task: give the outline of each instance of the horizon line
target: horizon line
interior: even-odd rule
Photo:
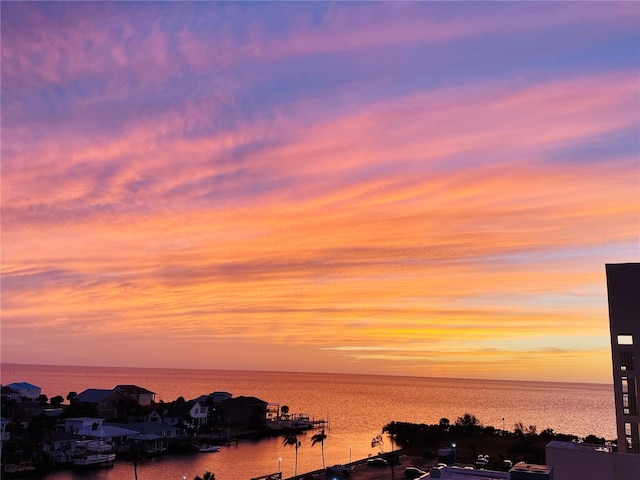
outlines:
[[[394,374],[357,373],[343,372],[321,371],[299,371],[277,370],[263,370],[257,369],[253,370],[226,368],[173,367],[159,366],[155,367],[91,365],[76,365],[29,363],[8,362],[0,361],[0,367],[3,371],[6,365],[41,367],[91,368],[112,369],[162,370],[181,370],[204,371],[243,372],[248,373],[252,372],[259,373],[292,374],[333,375],[372,377],[391,377],[425,379],[448,380],[483,381],[494,382],[539,383],[565,384],[578,385],[590,385],[613,386],[613,379],[609,383],[595,382],[579,382],[551,380],[522,380],[491,378],[448,377]]]

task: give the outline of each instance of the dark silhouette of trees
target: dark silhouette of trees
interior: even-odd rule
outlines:
[[[439,425],[444,431],[448,431],[450,427],[450,421],[448,418],[444,417],[439,420]]]
[[[602,437],[597,437],[596,435],[590,434],[584,438],[584,442],[586,443],[593,444],[603,445],[606,443],[606,439]]]
[[[475,415],[473,415],[469,413],[465,413],[465,414],[457,419],[455,423],[456,426],[479,426],[480,422]]]
[[[374,448],[378,447],[380,453],[384,453],[384,439],[381,434],[379,434],[371,440],[371,447]]]
[[[51,405],[55,407],[60,407],[60,406],[64,400],[64,399],[62,396],[58,395],[53,397],[50,400]]]
[[[297,438],[295,435],[289,435],[284,437],[283,442],[284,445],[293,445],[295,448],[295,468],[294,475],[297,476],[298,456],[298,450],[301,445],[301,443]]]
[[[392,422],[383,427],[382,433],[388,433],[391,437],[391,432],[394,432],[393,437],[399,447],[403,448],[416,447],[414,448],[423,447],[433,448],[436,444],[444,439],[447,434],[439,425],[433,425],[417,424],[405,422]]]
[[[326,468],[325,462],[324,449],[324,443],[327,437],[323,428],[320,432],[312,436],[311,441],[311,445],[312,447],[318,443],[322,444],[321,445],[322,461],[323,469]]]
[[[207,471],[201,476],[196,476],[195,475],[194,480],[215,480],[215,476],[212,472],[208,471]]]
[[[393,421],[382,428],[382,434],[393,435],[399,447],[413,454],[422,454],[424,458],[431,458],[437,448],[451,448],[453,444],[457,444],[458,461],[471,463],[475,461],[475,454],[490,454],[492,468],[501,469],[503,460],[507,458],[530,463],[545,463],[545,445],[552,440],[574,442],[578,440],[578,436],[555,433],[550,427],[539,432],[536,425],[525,426],[522,422],[516,423],[512,432],[490,426],[483,426],[479,419],[470,413],[464,413],[452,426],[445,417],[436,424],[431,425]],[[590,434],[583,440],[588,443],[603,444],[606,440]]]
[[[469,413],[465,413],[465,414],[457,419],[455,423],[454,430],[456,432],[465,434],[470,435],[478,435],[482,430],[482,425],[476,416]]]
[[[383,427],[382,432],[383,433],[387,433],[391,440],[391,449],[393,452],[394,448],[394,442],[398,443],[398,427],[399,423],[393,421]]]

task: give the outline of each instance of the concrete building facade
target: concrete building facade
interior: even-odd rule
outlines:
[[[617,431],[617,452],[609,445],[593,445],[554,441],[550,442],[546,445],[546,463],[553,468],[554,480],[638,480],[640,476],[640,413],[638,409],[638,391],[640,359],[640,263],[625,263],[605,265],[607,283],[612,360]]]
[[[638,397],[640,357],[640,263],[626,263],[622,264],[607,264],[606,269],[612,357],[618,452],[630,454],[640,454],[640,412],[638,408]]]

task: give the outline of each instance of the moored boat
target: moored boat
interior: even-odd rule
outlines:
[[[111,452],[112,446],[101,441],[77,441],[75,449],[70,452],[72,465],[78,468],[94,468],[109,467],[113,466],[117,454]]]
[[[199,449],[200,452],[217,452],[221,449],[220,448],[219,446],[211,445],[204,445],[206,446],[201,446]]]
[[[114,461],[116,457],[116,453],[92,453],[79,457],[73,458],[73,465],[77,467],[87,468],[94,467],[108,467],[113,466]]]

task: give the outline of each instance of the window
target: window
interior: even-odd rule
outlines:
[[[629,393],[629,387],[628,378],[626,377],[622,377],[621,380],[622,389],[622,393]]]
[[[625,435],[629,437],[631,436],[631,423],[626,423],[624,424],[625,430]]]
[[[617,335],[617,341],[618,345],[633,345],[633,336],[631,335]]]
[[[637,407],[636,409],[637,403],[636,398],[632,397],[628,394],[623,394],[622,398],[623,404],[623,414],[628,415],[636,415]]]
[[[621,368],[622,371],[631,371],[635,369],[634,366],[634,356],[633,352],[620,352]]]

